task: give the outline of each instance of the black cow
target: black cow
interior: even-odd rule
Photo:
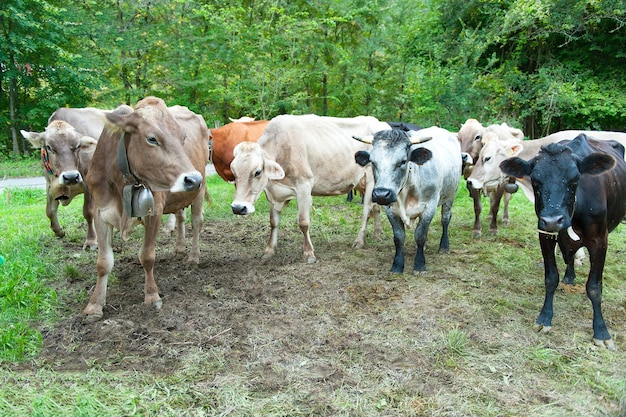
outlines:
[[[538,219],[539,241],[544,261],[546,294],[543,306],[536,322],[539,331],[549,332],[552,325],[554,295],[559,279],[554,250],[558,241],[568,268],[563,280],[567,284],[573,283],[574,276],[573,265],[574,253],[583,246],[588,249],[590,260],[590,270],[585,289],[593,307],[593,341],[598,346],[614,349],[614,344],[608,331],[601,311],[602,277],[606,254],[608,235],[621,221],[626,213],[626,164],[624,160],[624,147],[615,141],[594,141],[582,134],[571,140],[543,146],[537,155],[528,162],[518,157],[505,160],[499,165],[505,174],[517,177],[530,176],[535,198],[535,209]]]

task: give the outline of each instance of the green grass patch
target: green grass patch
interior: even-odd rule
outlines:
[[[36,156],[10,157],[0,155],[0,179],[8,178],[27,177],[42,176],[41,160]]]

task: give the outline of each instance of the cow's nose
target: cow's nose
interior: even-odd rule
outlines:
[[[193,174],[187,175],[184,177],[183,184],[185,190],[188,191],[194,191],[200,188],[203,179],[201,174],[199,173],[195,173]]]
[[[480,184],[480,182],[474,179],[470,178],[469,177],[466,181],[468,187],[474,189],[480,189],[482,188],[482,184]]]
[[[233,204],[232,203],[231,208],[234,214],[240,215],[244,215],[247,214],[247,209],[246,205],[238,204]]]
[[[543,216],[539,217],[538,226],[539,229],[549,232],[554,232],[559,231],[567,227],[566,220],[565,216],[561,215],[556,215],[552,216]]]
[[[372,193],[372,200],[378,204],[383,205],[388,205],[396,201],[397,201],[397,197],[394,191],[387,188],[375,188]]]
[[[65,173],[62,175],[62,179],[64,184],[75,184],[79,182],[80,178],[80,174],[77,172],[68,172],[70,173]]]

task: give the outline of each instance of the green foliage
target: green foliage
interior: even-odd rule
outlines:
[[[96,0],[60,2],[39,0],[26,3],[10,0],[0,14],[0,108],[0,154],[25,151],[18,129],[42,130],[51,112],[60,106],[113,108],[121,103],[132,104],[149,94],[163,97],[168,104],[182,104],[203,115],[210,125],[245,115],[267,120],[282,113],[348,116],[371,114],[382,120],[405,120],[425,125],[437,124],[454,130],[469,117],[521,126],[530,138],[567,128],[625,130],[626,91],[621,70],[626,64],[626,8],[622,0],[484,0],[406,0],[286,2],[195,2],[180,0],[169,2]]]

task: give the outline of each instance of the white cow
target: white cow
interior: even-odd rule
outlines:
[[[255,203],[264,190],[271,207],[270,220],[271,232],[263,256],[273,256],[276,244],[281,211],[286,203],[293,199],[297,199],[299,212],[298,223],[304,237],[304,256],[310,264],[317,261],[309,234],[310,212],[313,196],[330,196],[344,194],[355,188],[365,193],[361,228],[354,245],[362,247],[369,214],[372,210],[371,193],[373,186],[371,171],[355,164],[353,159],[356,152],[370,147],[352,140],[352,135],[370,135],[379,130],[390,129],[388,124],[380,122],[375,117],[363,116],[352,118],[321,117],[314,115],[282,115],[271,120],[261,138],[256,142],[242,142],[235,147],[233,160],[230,167],[235,177],[236,194],[231,205],[233,213],[240,215],[253,213]],[[375,211],[375,222],[381,222],[377,216]]]

